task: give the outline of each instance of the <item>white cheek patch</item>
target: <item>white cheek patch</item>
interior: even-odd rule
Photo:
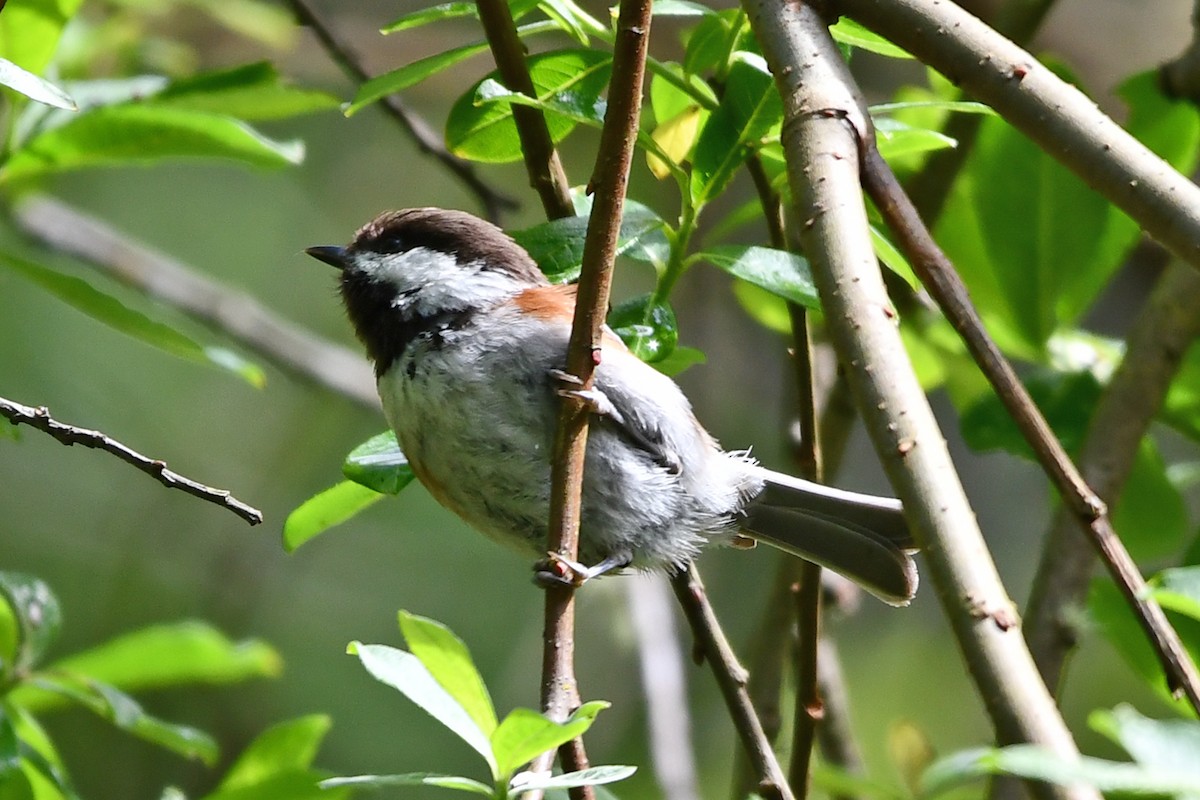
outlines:
[[[423,315],[490,304],[510,296],[527,287],[503,270],[486,270],[479,261],[460,264],[454,255],[427,248],[418,247],[400,253],[390,254],[363,252],[357,256],[357,267],[373,281],[389,283],[396,291],[394,307]]]

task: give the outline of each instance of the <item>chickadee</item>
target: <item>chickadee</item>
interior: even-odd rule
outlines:
[[[732,542],[742,532],[845,575],[890,604],[906,605],[918,587],[911,539],[898,501],[838,490],[767,470],[743,452],[725,452],[698,422],[677,384],[633,355],[612,331],[605,329],[592,391],[581,392],[561,370],[565,362],[576,296],[574,286],[550,284],[525,250],[495,226],[467,213],[431,207],[385,212],[359,230],[349,245],[311,247],[306,253],[339,269],[341,291],[350,320],[373,361],[384,412],[417,478],[438,501],[492,539],[546,553],[551,455],[560,393],[582,395],[594,412],[585,456],[579,559],[589,567],[571,564],[578,581],[620,568],[679,570],[708,542]]]

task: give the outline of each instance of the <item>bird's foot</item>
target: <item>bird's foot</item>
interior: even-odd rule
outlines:
[[[624,418],[604,392],[594,387],[589,389],[580,388],[584,382],[578,377],[560,369],[551,369],[550,376],[564,385],[556,390],[557,396],[580,400],[590,413],[601,416],[609,417],[619,424],[624,424]]]
[[[588,566],[557,553],[549,552],[546,557],[534,564],[534,582],[543,588],[560,587],[578,588],[591,579],[629,566],[633,559],[627,554],[612,554],[595,565]]]

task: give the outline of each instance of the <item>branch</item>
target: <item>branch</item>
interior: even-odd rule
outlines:
[[[513,104],[512,111],[531,184],[540,197],[547,217],[551,219],[573,216],[575,212],[570,195],[570,185],[552,140],[543,114],[539,109]],[[506,0],[475,0],[482,25],[503,83],[510,90],[535,98],[537,94],[527,68],[524,47],[520,40]]]
[[[46,195],[34,195],[19,201],[12,213],[21,230],[47,246],[86,261],[117,280],[179,310],[264,355],[292,373],[303,376],[366,407],[378,409],[379,401],[369,363],[358,353],[318,337],[269,310],[248,294],[232,289],[197,272],[181,262],[121,234],[99,220]]]
[[[67,446],[79,445],[107,452],[152,477],[168,488],[177,489],[200,499],[225,507],[252,525],[260,524],[263,520],[262,512],[238,500],[228,491],[214,488],[187,478],[167,468],[166,462],[147,457],[98,431],[81,428],[55,421],[46,407],[33,408],[0,398],[0,414],[15,425],[25,424],[43,432]]]
[[[693,566],[672,577],[672,585],[693,631],[699,656],[707,660],[711,666],[744,748],[759,779],[756,792],[766,800],[792,800],[793,796],[783,772],[751,703],[747,689],[747,674],[738,662],[707,599],[703,584]]]
[[[439,136],[421,116],[407,107],[396,94],[381,99],[382,108],[400,124],[422,153],[433,157],[458,178],[477,199],[490,221],[497,222],[502,211],[515,209],[519,205],[514,199],[493,189],[478,176],[472,164],[457,157],[446,150]],[[341,40],[305,0],[285,0],[300,24],[310,27],[332,60],[355,82],[361,84],[369,78],[362,61],[348,44]]]
[[[1079,458],[1083,475],[1105,501],[1116,501],[1127,479],[1142,440],[1159,409],[1189,344],[1200,335],[1200,275],[1176,261],[1163,273],[1133,325],[1127,339],[1125,355],[1094,410]],[[1093,570],[1094,553],[1083,544],[1076,519],[1061,510],[1054,520],[1033,585],[1024,633],[1047,686],[1057,687],[1068,650],[1075,644],[1075,630],[1069,619],[1070,609],[1083,602]]]
[[[785,120],[782,133],[790,183],[805,222],[800,233],[814,273],[833,340],[872,441],[926,557],[929,573],[1001,743],[1031,742],[1044,746],[1066,761],[1078,759],[1078,751],[1019,634],[1016,615],[985,544],[927,400],[913,372],[897,330],[872,246],[859,180],[859,144],[874,137],[865,106],[822,19],[811,5],[778,0],[744,0],[744,5],[784,99]],[[1097,792],[1084,786],[1058,787],[1035,783],[1031,788],[1043,798],[1097,798]]]
[[[1191,265],[1200,267],[1200,189],[1122,129],[1081,92],[1060,79],[1028,53],[947,0],[838,0],[839,10],[902,47],[989,106],[1135,221],[1149,234]]]
[[[1148,594],[1145,581],[1114,531],[1104,502],[1090,487],[1071,460],[1006,359],[988,335],[979,316],[971,304],[964,284],[925,226],[871,139],[863,142],[865,162],[862,175],[866,189],[897,238],[897,242],[925,286],[965,344],[1058,491],[1077,524],[1083,527],[1138,618],[1158,655],[1171,693],[1185,695],[1200,714],[1200,675],[1159,605]]]
[[[617,25],[609,100],[592,181],[595,195],[584,246],[581,271],[566,364],[567,372],[579,379],[584,390],[590,389],[599,358],[622,213],[639,122],[651,17],[651,0],[622,0]],[[551,479],[548,550],[573,561],[577,558],[581,507],[581,494],[589,417],[583,399],[565,396],[562,400],[554,443]],[[573,667],[574,635],[574,590],[570,586],[546,589],[542,696],[543,710],[553,719],[563,719],[578,699]],[[560,750],[565,772],[585,769],[587,764],[580,740]],[[578,794],[592,797],[590,786]]]

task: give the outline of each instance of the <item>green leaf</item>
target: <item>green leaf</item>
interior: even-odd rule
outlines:
[[[673,17],[684,17],[707,16],[715,14],[714,10],[703,4],[686,0],[654,0],[651,10],[654,16]]]
[[[292,86],[282,81],[278,71],[269,62],[258,62],[232,68],[206,72],[173,81],[147,99],[150,105],[223,115],[244,120],[268,120],[285,118],[338,107],[341,102],[335,97],[323,91]]]
[[[912,59],[913,57],[906,51],[866,28],[848,17],[842,17],[829,30],[834,39],[838,42],[889,57],[901,59]]]
[[[81,5],[82,0],[9,0],[0,16],[0,51],[8,58],[25,69],[37,74],[44,72],[56,49],[62,30]]]
[[[0,85],[6,86],[35,101],[57,108],[73,111],[77,109],[75,101],[62,89],[30,72],[23,69],[4,58],[0,58]]]
[[[35,577],[16,572],[2,571],[0,575],[0,596],[7,605],[16,624],[13,654],[0,665],[0,686],[41,663],[48,649],[58,635],[62,622],[61,609],[58,600],[46,583]]]
[[[98,290],[84,280],[49,269],[10,253],[0,251],[0,264],[42,288],[62,301],[111,328],[177,357],[214,365],[232,372],[256,387],[262,386],[265,380],[262,370],[228,350],[203,346],[173,328],[153,320],[140,312],[126,306],[117,299]]]
[[[761,57],[743,53],[731,66],[719,107],[712,113],[700,134],[694,150],[690,190],[694,204],[701,206],[720,194],[728,184],[737,168],[743,164],[749,152],[761,143],[781,121],[783,113],[782,103],[774,82]]]
[[[548,719],[532,709],[520,708],[513,709],[500,723],[491,736],[491,746],[495,754],[499,776],[511,776],[522,766],[538,756],[582,735],[591,726],[599,712],[611,705],[602,701],[593,701],[584,704],[571,715],[566,722],[560,724]]]
[[[729,67],[728,59],[736,52],[753,49],[753,38],[743,12],[735,7],[707,15],[693,28],[687,39],[683,67],[687,74],[697,76],[713,74],[723,78]]]
[[[477,5],[473,2],[448,2],[417,10],[405,15],[383,27],[380,32],[386,35],[425,25],[437,21],[468,17],[478,18]]]
[[[1026,376],[1023,381],[1028,392],[1056,435],[1068,451],[1075,451],[1082,443],[1090,417],[1101,392],[1100,384],[1090,371],[1064,372],[1048,369],[1041,369]],[[960,428],[968,445],[973,449],[983,452],[1000,449],[1032,460],[1034,456],[1025,439],[995,394],[990,392],[962,411]]]
[[[457,100],[448,115],[446,126],[446,142],[449,149],[458,156],[472,160],[493,163],[513,162],[523,158],[520,144],[512,118],[512,108],[506,103],[486,103],[481,106],[475,103],[480,86],[487,80],[496,82],[498,74],[493,72],[472,87]],[[611,56],[602,52],[591,50],[558,50],[531,56],[527,62],[538,99],[546,100],[564,96],[573,107],[594,109],[607,85],[611,66]],[[551,114],[546,118],[552,141],[559,142],[576,127],[577,121],[559,114]]]
[[[321,788],[349,787],[373,789],[395,786],[416,786],[425,785],[471,792],[491,797],[494,793],[491,787],[469,778],[464,777],[429,773],[409,773],[390,775],[365,775],[333,778],[325,780],[320,783]]]
[[[218,792],[234,790],[259,785],[274,776],[309,769],[324,737],[330,728],[332,720],[326,715],[314,714],[275,724],[258,735],[239,756],[222,780],[218,787]]]
[[[375,436],[352,450],[343,463],[342,472],[347,479],[378,493],[396,495],[410,483],[415,476],[392,431],[386,431]]]
[[[55,662],[51,668],[57,673],[85,676],[126,691],[133,692],[184,685],[205,684],[229,684],[259,677],[275,677],[282,671],[282,661],[278,653],[266,643],[256,639],[233,641],[206,622],[185,621],[176,623],[154,625],[122,635],[90,649]],[[55,699],[30,687],[22,687],[13,692],[14,701],[32,710],[45,710],[62,704]]]
[[[523,774],[519,782],[514,781],[510,788],[510,796],[520,793],[537,790],[566,789],[584,786],[593,786],[611,783],[622,780],[632,775],[638,770],[636,766],[604,765],[559,775],[541,774]]]
[[[95,109],[80,115],[64,125],[44,131],[22,144],[0,171],[0,184],[92,167],[154,163],[169,158],[217,158],[233,160],[258,167],[279,167],[301,163],[303,156],[303,145],[297,141],[280,143],[267,138],[240,121],[220,115],[150,103],[132,103]]]
[[[412,654],[416,656],[439,684],[471,718],[485,736],[491,736],[497,725],[497,717],[484,681],[474,664],[466,645],[449,629],[436,621],[411,614],[402,610],[399,614],[399,625]]]
[[[1167,393],[1160,416],[1163,421],[1194,441],[1200,441],[1200,340],[1192,344],[1185,352],[1178,371]]]
[[[271,775],[256,783],[238,788],[217,791],[204,796],[201,800],[348,800],[352,795],[352,790],[347,788],[335,789],[323,789],[320,784],[329,775],[325,771],[307,769],[286,771]]]
[[[733,286],[733,293],[739,304],[750,317],[765,328],[780,334],[789,335],[791,331],[791,318],[786,301],[774,294],[752,283],[742,280],[736,280]]]
[[[855,797],[869,798],[873,800],[912,800],[912,794],[907,788],[851,773],[842,768],[828,764],[822,763],[814,765],[811,773],[812,785],[830,796]]]
[[[1110,711],[1096,710],[1089,715],[1089,725],[1122,746],[1139,765],[1156,770],[1177,771],[1200,777],[1200,723],[1193,719],[1156,720],[1142,715],[1130,705],[1122,704]]]
[[[896,248],[882,231],[876,225],[870,224],[870,233],[873,249],[880,262],[903,280],[916,291],[921,290],[921,284],[905,256]]]
[[[739,278],[766,290],[777,296],[815,310],[820,310],[820,303],[808,263],[804,258],[788,252],[765,247],[736,245],[723,245],[714,247],[690,256],[688,261],[703,260]]]
[[[558,219],[509,233],[533,258],[543,272],[553,283],[567,283],[578,279],[589,217],[583,214],[578,216]],[[632,201],[626,201],[618,235],[617,254],[657,263],[664,263],[670,248],[665,232],[668,226],[653,210]]]
[[[921,153],[956,147],[956,140],[938,131],[914,127],[894,119],[884,117],[876,120],[874,124],[877,146],[881,156],[888,160],[917,153]]]
[[[1134,559],[1140,561],[1160,558],[1177,553],[1191,529],[1184,497],[1168,477],[1166,466],[1153,437],[1145,436],[1140,443],[1130,474],[1112,508],[1112,522],[1117,532]]]
[[[488,43],[484,41],[449,49],[418,60],[386,73],[370,78],[360,86],[353,99],[345,108],[343,113],[348,117],[353,115],[363,108],[386,96],[402,91],[424,80],[429,77],[488,49]]]
[[[1142,235],[1136,224],[1028,140],[997,117],[983,119],[979,135],[936,228],[937,239],[954,262],[993,333],[1008,350],[1037,355],[1056,328],[1077,322]],[[1186,102],[1172,103],[1161,96],[1152,76],[1142,75],[1125,83],[1120,92],[1130,108],[1128,130],[1186,173],[1194,162],[1200,137],[1200,123],[1195,108]]]
[[[291,50],[298,29],[294,17],[285,7],[262,0],[223,0],[215,3],[210,0],[185,0],[193,7],[202,11],[231,31],[278,49]]]
[[[398,690],[423,710],[451,731],[486,759],[494,777],[498,774],[491,744],[476,722],[451,694],[444,689],[415,655],[398,649],[383,645],[368,645],[355,642],[350,645],[349,652],[356,654],[369,673],[379,681]]]
[[[868,110],[872,116],[892,114],[897,112],[919,110],[932,110],[996,116],[996,112],[989,106],[981,102],[941,99],[906,101],[870,105]]]
[[[49,737],[36,718],[23,707],[15,703],[3,703],[3,712],[11,722],[21,746],[21,755],[26,776],[30,778],[37,800],[80,800],[63,765],[62,760]]]
[[[665,375],[672,377],[677,376],[692,366],[705,363],[707,358],[704,352],[696,348],[681,346],[676,346],[669,355],[653,364],[654,368]]]
[[[292,552],[309,540],[325,531],[350,519],[386,496],[352,481],[342,481],[310,498],[290,513],[283,526],[283,540],[286,551]]]
[[[211,766],[216,762],[218,751],[216,741],[196,728],[168,723],[146,714],[137,701],[111,686],[92,680],[80,680],[67,677],[42,674],[34,680],[40,688],[60,694],[86,708],[121,729],[149,742],[188,758],[196,758]]]
[[[961,784],[984,776],[1001,774],[1065,785],[1081,783],[1090,785],[1104,792],[1118,792],[1139,795],[1156,795],[1200,792],[1200,774],[1184,770],[1148,769],[1139,765],[1081,756],[1077,762],[1068,761],[1058,754],[1036,745],[1015,745],[999,749],[985,749],[964,751],[939,760],[924,773],[921,796],[931,797]]]
[[[1165,608],[1184,614],[1196,620],[1200,620],[1200,566],[1189,566],[1163,570],[1155,575],[1150,582],[1150,596]]]
[[[616,306],[608,315],[608,324],[637,357],[648,363],[661,361],[673,352],[678,342],[678,324],[673,310],[667,302],[654,302],[654,294],[645,294],[630,299]]]

